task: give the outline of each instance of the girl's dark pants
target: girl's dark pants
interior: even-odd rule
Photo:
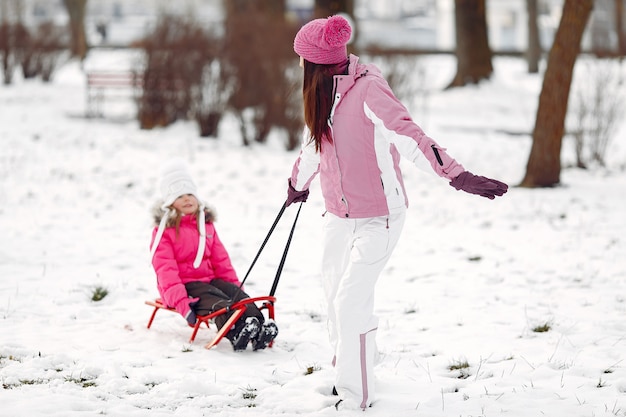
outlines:
[[[243,291],[239,291],[239,286],[221,279],[214,279],[209,283],[197,281],[185,284],[186,289],[189,296],[195,298],[199,298],[198,303],[192,308],[197,315],[207,315],[215,311],[228,306],[242,299],[249,298],[248,294]],[[235,323],[235,327],[225,335],[230,341],[234,336],[238,334],[248,317],[256,317],[262,325],[264,321],[264,316],[254,303],[249,303],[242,317]],[[220,330],[232,314],[232,311],[218,316],[213,320]]]

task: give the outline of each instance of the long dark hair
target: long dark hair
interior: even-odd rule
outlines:
[[[311,63],[305,59],[304,64],[303,94],[304,110],[304,120],[311,133],[310,142],[315,142],[315,148],[318,153],[321,149],[323,141],[327,141],[332,142],[332,137],[328,121],[333,103],[333,76],[340,74],[347,74],[349,60],[338,64],[332,64],[328,65]]]

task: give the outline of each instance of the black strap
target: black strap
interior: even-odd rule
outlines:
[[[292,226],[283,254],[279,265],[277,271],[271,290],[269,295],[274,296],[286,259],[287,255],[291,242],[295,229],[298,218],[302,207],[302,203],[301,202]]]
[[[252,269],[256,263],[260,255],[277,225],[287,206],[285,202],[282,207],[272,225],[269,231],[242,281],[236,294],[232,299],[233,302],[236,302],[238,296]],[[278,268],[270,293],[271,297],[274,295],[286,260],[287,255],[295,229],[296,224],[303,204],[301,202],[295,218]]]

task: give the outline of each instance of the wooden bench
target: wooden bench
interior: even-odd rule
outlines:
[[[86,73],[87,85],[87,94],[86,98],[87,104],[87,117],[103,117],[103,101],[113,99],[127,99],[136,100],[143,87],[143,80],[140,74],[130,71],[103,71],[90,71]]]
[[[206,349],[210,349],[214,346],[218,344],[239,318],[244,314],[247,304],[259,302],[262,302],[260,309],[267,309],[269,318],[274,320],[274,304],[277,299],[273,296],[262,296],[260,297],[246,298],[235,303],[231,306],[217,310],[208,315],[198,316],[195,325],[189,325],[193,330],[188,343],[193,343],[200,327],[204,323],[207,328],[211,328],[209,322],[217,316],[231,312],[233,313],[221,329],[219,329],[214,339],[204,346]],[[158,299],[145,301],[145,304],[154,307],[147,326],[149,330],[153,322],[157,312],[161,309],[179,314],[174,308],[166,306],[159,297]],[[271,347],[272,343],[268,346]]]

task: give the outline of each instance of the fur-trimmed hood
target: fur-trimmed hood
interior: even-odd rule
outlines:
[[[162,219],[165,213],[162,208],[163,202],[164,201],[160,200],[152,207],[151,212],[154,221],[154,225],[158,226]],[[205,223],[212,223],[216,221],[217,217],[215,209],[205,204],[204,212],[205,214]]]
[[[206,203],[199,201],[201,209],[198,215],[197,225],[199,234],[199,240],[197,254],[193,264],[194,268],[198,268],[202,260],[206,245],[206,224],[214,221],[215,217],[213,210],[209,208],[206,208]],[[153,258],[166,227],[171,226],[172,219],[175,219],[176,210],[170,207],[165,207],[161,201],[161,204],[157,206],[158,210],[154,214],[155,220],[158,220],[155,225],[157,229],[151,249],[151,258]]]

